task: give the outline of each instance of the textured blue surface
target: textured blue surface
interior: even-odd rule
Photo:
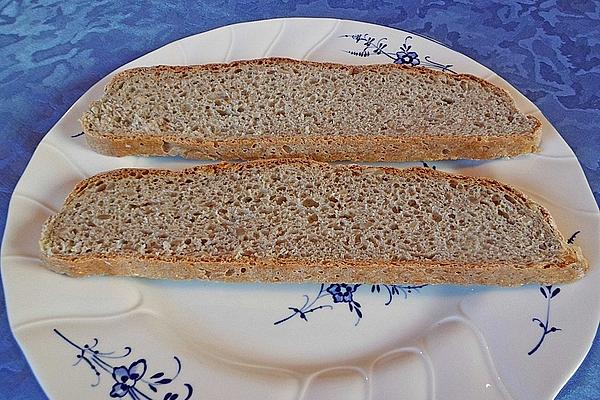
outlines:
[[[13,189],[40,139],[90,86],[113,69],[168,42],[217,27],[239,22],[277,17],[296,16],[332,17],[365,21],[417,32],[435,39],[487,66],[506,79],[534,102],[563,136],[577,154],[598,202],[600,195],[600,99],[600,3],[591,1],[533,1],[507,2],[479,1],[474,6],[455,1],[406,1],[401,5],[381,0],[340,0],[318,1],[303,0],[271,1],[234,0],[133,2],[89,1],[55,1],[42,0],[32,3],[20,1],[0,2],[0,206],[0,231],[4,231],[7,207]],[[0,398],[25,399],[41,399],[45,398],[9,331],[3,297],[0,295]],[[600,354],[598,337],[591,352],[575,375],[561,392],[557,399],[598,399],[600,395]]]

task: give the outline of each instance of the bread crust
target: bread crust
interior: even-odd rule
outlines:
[[[165,131],[159,135],[132,135],[128,132],[103,132],[96,130],[89,111],[82,118],[81,123],[89,146],[99,153],[114,156],[139,155],[172,155],[195,159],[250,160],[264,158],[279,158],[300,157],[323,161],[338,161],[345,160],[370,162],[379,161],[402,161],[468,159],[490,159],[516,156],[522,154],[538,151],[541,135],[541,123],[535,116],[526,116],[534,124],[531,130],[505,135],[437,136],[422,132],[412,135],[379,134],[375,135],[280,135],[215,139],[183,138]],[[247,64],[264,65],[305,64],[346,71],[350,74],[361,72],[383,73],[399,69],[408,74],[433,76],[437,79],[448,79],[477,82],[511,104],[517,113],[514,101],[506,91],[480,78],[466,74],[453,75],[423,67],[412,67],[394,64],[384,64],[357,66],[294,60],[285,58],[268,58],[268,59],[236,61],[228,64],[212,64],[189,66],[167,66],[143,67],[126,70],[114,76],[104,90],[107,94],[119,87],[122,82],[137,74],[159,74],[166,71],[176,73],[197,73],[205,71],[220,71]]]
[[[51,253],[49,243],[55,216],[50,217],[44,226],[40,243],[42,260],[50,270],[72,276],[104,275],[137,276],[155,279],[197,279],[239,282],[243,281],[260,282],[316,282],[444,284],[483,284],[511,286],[533,283],[552,284],[572,281],[582,277],[588,269],[588,264],[578,246],[567,244],[547,210],[529,199],[515,188],[492,179],[444,173],[428,168],[408,168],[404,169],[351,165],[338,167],[354,170],[377,170],[388,174],[407,175],[420,175],[446,180],[454,179],[465,182],[470,182],[509,192],[515,200],[539,212],[562,244],[562,249],[558,262],[546,262],[517,264],[513,262],[483,262],[479,264],[470,264],[424,260],[387,261],[378,259],[364,260],[317,260],[286,258],[269,259],[246,256],[236,257],[207,257],[142,255],[131,252],[66,256]],[[88,186],[94,186],[97,181],[115,180],[130,176],[140,179],[150,176],[185,176],[191,174],[211,174],[226,173],[250,167],[268,167],[280,164],[312,165],[323,166],[327,164],[308,160],[294,159],[260,160],[243,163],[223,163],[199,166],[178,171],[143,169],[121,169],[98,174],[79,183],[66,199],[64,207],[69,207]]]

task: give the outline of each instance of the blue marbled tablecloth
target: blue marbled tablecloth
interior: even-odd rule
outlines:
[[[258,1],[253,0],[165,1],[148,2],[19,0],[0,2],[0,226],[3,233],[11,193],[39,141],[75,101],[95,82],[120,65],[174,40],[225,25],[252,20],[292,16],[331,17],[364,21],[413,31],[433,38],[485,65],[506,79],[537,105],[574,150],[582,165],[598,202],[600,195],[600,98],[600,3],[593,1],[479,1],[472,5],[457,1],[314,0]],[[3,296],[0,296],[0,398],[36,400],[45,398],[9,330]],[[557,397],[562,400],[600,399],[600,341],[597,337],[593,348],[581,367]]]

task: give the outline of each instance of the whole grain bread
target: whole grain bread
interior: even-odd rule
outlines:
[[[516,285],[530,283],[559,283],[581,278],[588,267],[577,245],[568,245],[546,210],[513,188],[491,179],[454,175],[427,168],[398,169],[327,164],[313,161],[282,159],[209,165],[178,171],[137,169],[123,169],[100,174],[80,182],[65,201],[64,207],[45,223],[40,243],[42,257],[49,269],[73,276],[98,275],[119,275],[166,279],[204,279],[229,281],[291,282],[430,283]]]
[[[82,125],[89,146],[101,153],[114,156],[137,155],[176,155],[188,158],[230,160],[245,159],[302,157],[323,161],[345,160],[364,161],[398,161],[454,159],[487,159],[512,156],[537,151],[540,139],[540,121],[519,112],[507,92],[477,77],[393,64],[356,66],[272,58],[221,64],[190,66],[162,66],[130,69],[117,74],[107,86],[103,97],[92,105],[82,118]]]

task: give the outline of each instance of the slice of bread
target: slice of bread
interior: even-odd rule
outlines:
[[[490,179],[455,175],[424,168],[399,169],[326,164],[314,161],[283,159],[201,166],[181,171],[124,169],[101,174],[82,181],[67,198],[64,207],[45,224],[40,244],[42,257],[50,269],[73,276],[94,275],[120,275],[167,279],[204,279],[230,281],[293,282],[430,283],[516,285],[530,283],[548,284],[571,281],[584,275],[587,265],[578,247],[567,244],[546,210],[511,187]]]
[[[518,111],[509,95],[502,89],[472,75],[456,75],[424,68],[393,65],[352,66],[275,58],[220,64],[175,67],[165,66],[131,69],[117,74],[107,86],[103,98],[92,105],[82,118],[82,125],[89,145],[98,152],[113,156],[136,155],[179,155],[187,158],[223,160],[300,157],[318,160],[394,161],[457,159],[488,159],[512,156],[537,151],[541,134],[539,121]]]

